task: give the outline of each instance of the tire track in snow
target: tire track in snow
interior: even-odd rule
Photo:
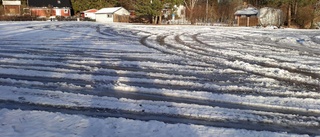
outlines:
[[[82,74],[99,75],[118,76],[120,77],[123,76],[131,78],[142,78],[145,76],[149,77],[150,78],[164,79],[179,80],[187,79],[192,82],[193,81],[198,83],[199,82],[213,82],[208,79],[209,78],[215,77],[213,76],[209,76],[206,74],[201,75],[199,74],[192,75],[187,73],[183,73],[182,76],[184,77],[162,77],[143,75],[142,74],[136,75],[134,73],[136,72],[129,72],[127,73],[132,73],[134,74],[132,75],[125,75],[113,72],[109,73],[111,72],[87,72],[91,69],[87,69],[89,70],[84,72],[75,71],[75,72],[70,71],[64,72],[66,71],[58,71],[54,69],[46,69],[42,70],[30,68],[26,68],[26,70],[34,70],[38,71],[58,72],[72,74]],[[200,88],[198,87],[194,89],[200,90],[202,89],[206,91],[211,91],[212,93],[212,90],[204,88]],[[153,73],[158,73],[162,71],[160,71],[154,70]],[[227,91],[213,91],[215,92],[219,92],[223,93],[224,92],[229,92]],[[20,65],[22,66],[16,67],[17,68],[24,68],[24,65]],[[191,77],[204,77],[200,79],[199,78],[195,79]],[[253,92],[251,91],[245,90],[246,93]],[[142,86],[144,85],[138,84],[133,84],[136,85]],[[166,88],[164,87],[159,85],[156,87],[161,87]],[[173,76],[177,74],[175,74],[173,75],[168,73],[168,75],[172,75]],[[231,93],[234,91],[228,91]],[[174,89],[178,89],[173,87],[172,87]],[[9,67],[12,68],[16,68],[14,67]],[[67,68],[65,69],[69,69],[71,68]],[[14,64],[12,65],[17,65],[15,64]],[[185,88],[183,89],[188,89],[186,88]],[[237,92],[234,93],[237,94]],[[180,89],[182,88],[181,86]],[[35,66],[34,64],[33,66]],[[128,69],[127,67],[126,69]],[[112,71],[111,69],[110,71]],[[139,73],[138,71],[137,73]],[[13,76],[12,78],[14,78]],[[69,81],[71,81],[70,79]],[[241,92],[240,94],[242,94]]]
[[[240,70],[265,77],[276,79],[280,81],[287,81],[285,82],[290,83],[291,86],[295,86],[296,85],[304,87],[311,91],[315,90],[316,91],[320,90],[318,83],[310,83],[308,80],[307,82],[295,80],[295,79],[281,77],[274,75],[269,75],[259,71],[250,70],[243,68],[238,67],[230,64],[222,64],[233,69]],[[237,57],[233,57],[227,56],[227,58],[226,60],[232,61],[233,60],[238,60],[249,63],[249,64],[257,66],[258,65],[264,67],[269,67],[276,66],[276,68],[281,69],[285,68],[283,67],[279,67],[275,65],[270,65],[272,64],[265,65],[265,63],[257,63],[244,59]],[[286,68],[284,70],[294,73],[305,75],[308,77],[310,77],[316,79],[320,78],[320,76],[317,74],[312,73],[299,70],[294,70]],[[174,38],[178,41],[177,42],[188,47],[188,49],[192,49],[189,51],[198,54],[200,49],[201,48],[193,48],[194,45],[187,44],[181,40],[177,37]],[[207,46],[205,47],[210,48],[211,45],[209,45],[200,41],[196,39],[197,42]],[[200,51],[207,52],[212,52],[204,49]],[[210,55],[202,54],[201,53],[202,56],[206,56],[210,57]],[[221,53],[215,52],[216,54],[220,54]],[[222,54],[221,55],[225,56],[227,55]],[[230,60],[231,57],[232,60]]]
[[[277,64],[272,64],[265,62],[264,62],[257,60],[252,59],[252,60],[245,59],[238,56],[227,56],[228,58],[232,58],[236,60],[239,60],[250,63],[250,64],[254,64],[269,68],[277,68],[289,71],[289,72],[302,74],[308,76],[309,76],[315,79],[316,78],[320,78],[320,75],[318,74],[307,71],[306,71],[299,69],[294,69],[289,67],[276,65]],[[191,36],[193,40],[200,44],[206,46],[203,48],[217,48],[213,45],[208,44],[204,42],[203,42],[197,38],[199,34],[194,34],[196,35]],[[178,41],[185,44],[182,40],[177,37]],[[228,49],[220,48],[218,49],[225,50],[231,50],[233,49]],[[203,51],[207,52],[211,52],[212,51],[204,50]],[[226,56],[223,54],[218,54],[224,56]],[[201,49],[197,48],[198,50],[203,50]],[[188,43],[189,47],[191,47]],[[261,45],[259,46],[264,46],[262,45]]]
[[[159,44],[158,48],[155,48],[161,51],[165,51],[164,49],[168,50],[165,52],[168,53],[184,57],[189,58],[191,58],[195,60],[204,62],[208,64],[212,63],[213,62],[221,63],[221,61],[218,61],[218,62],[211,59],[201,59],[193,57],[192,55],[197,55],[201,51],[196,51],[196,49],[192,50],[190,50],[183,48],[177,47],[171,44],[166,43],[164,39],[168,37],[167,35],[163,36],[157,36],[155,42],[156,40]],[[278,76],[272,74],[272,75],[265,74],[263,71],[249,70],[248,70],[244,68],[240,68],[229,63],[230,64],[226,64],[222,63],[221,65],[226,65],[223,67],[228,67],[237,70],[241,70],[245,72],[251,73],[260,76],[270,78],[282,81],[286,81],[286,83],[284,84],[298,87],[300,86],[308,89],[312,91],[317,91],[319,87],[318,83],[309,83],[309,81],[304,82],[300,81],[297,81],[293,79],[287,78],[278,77]],[[173,52],[176,51],[183,51],[181,50],[191,51],[189,52],[185,52],[182,54],[178,52],[178,53]],[[190,45],[185,45],[185,42],[179,43],[182,44],[188,47],[190,49],[194,48]],[[148,47],[155,47],[150,45],[152,44],[146,42],[143,42],[143,44],[147,44]],[[202,56],[206,56],[211,57],[210,55],[206,54],[201,54]],[[163,46],[166,48],[160,48],[159,46]],[[249,94],[252,92],[249,92],[245,94]],[[144,41],[147,41],[147,39],[144,39]],[[169,51],[170,48],[173,51]],[[190,56],[188,56],[188,53],[190,53]],[[228,60],[228,59],[229,58],[225,59]],[[233,60],[234,59],[230,60],[233,61]],[[261,93],[262,95],[264,94],[262,93]],[[194,54],[193,52],[194,50]]]
[[[215,63],[220,63],[222,66],[231,68],[237,70],[242,70],[242,71],[250,73],[264,77],[266,77],[274,79],[281,81],[285,81],[286,83],[290,83],[291,86],[295,86],[296,85],[301,86],[308,89],[312,91],[316,91],[320,90],[320,87],[318,86],[318,82],[316,83],[314,82],[310,83],[310,81],[298,80],[290,78],[280,77],[274,74],[267,74],[261,71],[255,70],[251,70],[244,68],[236,66],[232,63],[231,62],[233,62],[233,58],[230,62],[230,63],[221,63],[224,61],[207,60],[203,59],[200,61],[203,61],[210,64],[210,63],[214,62]],[[193,50],[183,49],[184,50],[191,51],[189,52],[185,52],[186,54],[188,53],[195,54],[195,55],[199,53],[199,51]],[[211,55],[205,54],[202,53],[199,57],[207,56],[207,58],[212,57]],[[172,45],[169,47],[175,47],[171,44],[165,43],[165,45]],[[163,43],[164,40],[159,40],[159,43]],[[177,50],[181,50],[182,48],[177,48]],[[184,41],[183,43],[179,43],[181,44],[185,44]],[[253,64],[255,67],[258,65]],[[188,49],[192,49],[192,47],[190,46],[191,48]],[[227,59],[225,60],[229,60],[231,59]],[[252,64],[249,63],[251,66]],[[247,60],[244,61],[247,62]],[[275,70],[278,71],[280,70]],[[216,57],[215,59],[217,59]]]
[[[161,36],[163,37],[158,37],[158,38],[157,42],[158,41],[160,45],[168,46],[167,48],[169,49],[173,47],[172,45],[171,47],[171,45],[164,42],[164,39],[169,36]],[[318,88],[318,85],[312,85],[312,89],[313,88]],[[254,74],[264,76],[265,78],[265,75],[258,73],[254,73]],[[180,50],[184,50],[186,49],[177,48],[175,49],[179,51]],[[296,83],[296,81],[292,81],[290,79],[289,82],[294,83]],[[275,78],[278,79],[280,78],[278,77],[272,77],[268,76],[271,78]],[[308,86],[308,83],[303,83],[304,85],[307,84]],[[236,68],[234,69],[238,69],[240,68]],[[173,53],[169,52],[171,54]],[[279,79],[281,80],[282,80],[284,79]],[[288,81],[289,80],[285,79],[286,80]],[[245,71],[247,70],[242,70]],[[185,51],[184,53],[186,53]],[[253,73],[252,71],[251,73]],[[318,89],[314,89],[316,90]],[[167,51],[166,52],[168,53]]]
[[[92,85],[100,83],[107,84],[116,82],[120,82],[126,84],[139,87],[150,88],[168,89],[181,90],[195,91],[199,90],[204,91],[216,93],[224,93],[213,86],[209,86],[212,82],[205,79],[204,80],[196,79],[192,79],[183,77],[179,78],[162,77],[159,79],[153,76],[146,76],[148,77],[138,76],[140,77],[134,75],[129,77],[121,77],[121,75],[112,75],[104,73],[100,75],[91,75],[95,73],[86,74],[82,73],[60,73],[52,71],[42,71],[26,70],[16,69],[20,72],[24,71],[27,73],[21,74],[16,74],[8,69],[2,68],[0,71],[0,77],[3,78],[10,79],[35,81],[50,82],[63,82],[81,86]],[[230,91],[228,91],[233,93],[238,94],[237,92]],[[79,78],[84,75],[86,77]],[[247,90],[246,90],[243,91],[252,92]],[[189,82],[184,82],[187,80]]]
[[[160,42],[159,43],[159,45],[162,45],[167,47],[164,49],[168,49],[172,48],[172,49],[177,51],[181,50],[185,50],[187,49],[179,48],[174,48],[176,47],[172,45],[164,42],[164,39],[169,36],[160,36],[159,38],[158,36],[156,41]],[[240,69],[244,71],[258,75],[260,75],[264,77],[266,76],[264,75],[263,74],[250,71],[249,71],[245,69],[237,68],[237,67],[234,69]],[[283,97],[287,97],[290,95],[274,95],[276,96]],[[260,92],[257,94],[271,96],[273,95],[261,93]],[[279,79],[278,77],[272,76],[267,76],[271,78]],[[317,85],[311,85],[316,88],[317,88]],[[246,92],[245,94],[250,94],[250,92]],[[189,57],[190,56],[184,55],[185,57]],[[190,48],[191,50],[192,48],[189,44]],[[303,98],[307,97],[305,96],[301,97]],[[206,54],[201,54],[204,55]],[[176,55],[178,55],[177,53]],[[180,53],[179,55],[181,55]],[[201,61],[203,61],[202,59]],[[230,67],[229,65],[228,67]],[[233,66],[232,68],[234,68]],[[281,78],[280,80],[282,80]],[[287,80],[286,78],[285,80]],[[184,42],[183,43],[184,45]]]
[[[264,130],[275,132],[285,132],[299,134],[306,134],[314,136],[319,135],[319,131],[318,127],[314,126],[310,126],[288,127],[289,125],[278,123],[256,123],[246,119],[242,120],[232,120],[224,119],[226,120],[204,118],[191,116],[177,115],[164,114],[158,113],[153,113],[141,111],[140,112],[114,109],[102,108],[74,106],[72,107],[57,105],[44,104],[40,104],[29,102],[24,102],[22,97],[21,102],[0,100],[0,108],[12,109],[29,110],[34,110],[52,112],[57,112],[66,114],[77,115],[83,115],[93,117],[98,117],[103,118],[110,117],[121,118],[119,117],[126,118],[136,120],[148,121],[153,120],[161,121],[167,123],[178,124],[178,123],[199,125],[229,128],[244,129],[249,130],[266,131]]]
[[[183,80],[183,79],[188,80],[195,81],[210,82],[209,80],[196,78],[196,77],[201,76],[205,77],[208,74],[195,73],[181,72],[177,72],[174,74],[172,74],[172,70],[168,69],[169,70],[160,70],[156,68],[148,67],[149,68],[126,65],[117,64],[113,65],[106,60],[103,64],[97,63],[99,64],[83,64],[79,63],[73,64],[70,62],[57,62],[53,61],[40,63],[42,62],[33,64],[33,63],[25,61],[24,60],[25,64],[14,63],[22,60],[13,60],[12,63],[6,62],[2,62],[1,66],[8,68],[15,68],[19,69],[23,68],[26,70],[42,71],[63,73],[76,74],[98,75],[119,76],[142,78],[145,77],[160,79]],[[192,71],[198,71],[192,67],[187,70]],[[27,64],[31,64],[35,68],[30,68]],[[34,62],[37,60],[31,60]],[[55,70],[57,69],[63,69],[61,70]],[[197,70],[200,72],[203,70]],[[122,75],[121,72],[125,72]],[[165,75],[166,77],[162,76],[160,75]]]
[[[103,97],[104,96],[117,98],[119,99],[124,98],[138,100],[162,101],[179,103],[192,104],[202,105],[216,107],[224,108],[245,110],[267,112],[273,113],[288,114],[293,114],[303,116],[320,117],[320,112],[311,112],[299,110],[292,108],[288,108],[284,109],[275,107],[271,108],[268,106],[264,106],[252,104],[232,102],[227,100],[212,100],[208,99],[192,98],[185,96],[178,97],[170,95],[154,93],[150,92],[143,92],[135,91],[137,92],[126,91],[120,90],[122,89],[112,88],[116,86],[105,87],[104,84],[99,84],[102,86],[100,87],[97,82],[97,87],[93,87],[85,85],[77,86],[74,82],[71,88],[65,87],[71,85],[66,85],[65,82],[61,81],[54,83],[53,81],[49,81],[45,83],[26,84],[26,82],[16,83],[11,81],[11,82],[6,83],[0,80],[0,85],[5,86],[15,86],[20,88],[24,88],[40,90],[60,90],[67,93],[73,93],[78,94],[99,96]],[[115,84],[117,83],[111,82],[109,84]],[[34,93],[29,93],[32,94]]]
[[[310,121],[320,122],[312,117],[319,117],[319,114],[307,111],[289,110],[287,109],[245,105],[229,101],[221,102],[213,100],[198,100],[181,97],[167,96],[163,94],[155,94],[139,92],[116,91],[105,93],[98,92],[112,89],[104,87],[98,85],[109,84],[115,87],[118,84],[113,81],[101,81],[78,79],[69,79],[52,76],[34,78],[34,81],[43,81],[39,79],[44,78],[44,82],[38,85],[33,87],[31,75],[21,77],[15,75],[7,75],[7,78],[11,78],[19,80],[25,79],[32,82],[27,83],[12,82],[11,86],[21,87],[33,89],[44,89],[53,90],[52,86],[57,86],[61,83],[70,83],[79,86],[80,91],[71,88],[60,88],[64,92],[86,94],[98,96],[109,96],[119,98],[131,98],[138,101],[142,99],[146,100],[165,101],[169,103],[178,102],[189,104],[200,104],[206,106],[218,106],[224,108],[230,108],[242,111],[246,110],[251,111],[259,111],[264,114],[257,114],[255,115],[271,119],[276,118],[280,115],[287,114],[293,117],[283,116],[283,120],[297,122],[301,119],[301,123],[307,124]],[[219,121],[219,119],[204,119],[198,116],[187,117],[183,115],[178,115],[170,114],[164,115],[160,113],[139,112],[138,114],[128,110],[121,110],[105,108],[85,107],[70,107],[62,105],[52,104],[45,105],[36,103],[24,102],[23,95],[19,101],[6,102],[0,100],[2,108],[18,109],[18,106],[23,106],[23,109],[30,110],[51,111],[78,115],[80,114],[95,117],[121,117],[130,118],[138,120],[154,120],[163,121],[169,123],[190,123],[209,126],[213,126],[254,130],[263,130],[314,135],[318,135],[319,128],[315,126],[299,126],[292,124],[284,125],[275,121],[268,123],[256,121],[248,121],[240,119],[232,119],[229,121]],[[193,81],[186,78],[189,76],[200,77],[205,81],[214,79],[210,75],[194,73],[188,74],[188,71],[200,70],[204,71],[208,68],[210,69],[225,68],[220,62],[215,62],[210,58],[214,56],[197,49],[192,49],[188,51],[172,43],[166,43],[165,39],[172,39],[170,35],[165,36],[156,34],[140,38],[140,43],[145,46],[165,54],[158,56],[180,56],[195,62],[205,62],[198,66],[194,63],[194,67],[199,67],[192,70],[190,66],[187,71],[175,71],[172,66],[168,66],[158,69],[151,65],[147,65],[142,68],[137,68],[133,66],[119,66],[105,65],[90,63],[79,63],[76,65],[90,66],[85,70],[90,71],[90,68],[98,67],[107,68],[111,70],[129,70],[139,72],[155,72],[169,74],[179,74],[188,81]],[[38,54],[48,54],[47,50],[58,50],[53,55],[57,55],[62,52],[61,56],[68,54],[74,55],[74,57],[81,57],[78,55],[91,48],[81,50],[77,53],[75,47],[69,48],[72,49],[65,53],[57,48],[43,49],[42,53],[40,49],[35,48],[27,51],[28,53],[37,54],[37,50],[40,50]],[[102,26],[91,25],[87,26],[80,25],[76,27],[90,27],[103,36],[98,38],[106,40],[108,36],[117,36],[124,37],[110,27],[103,30]],[[5,68],[16,68],[23,67],[24,64],[18,62],[15,64],[11,63],[5,64],[0,64]],[[70,69],[71,72],[82,70],[77,67],[71,67],[67,65],[79,60],[74,60],[74,62],[63,62],[64,69]],[[141,61],[146,59],[134,57],[132,59],[129,56],[121,58],[116,58],[122,61],[126,61],[131,62],[135,60]],[[61,31],[67,26],[59,25],[61,26],[45,26],[44,30],[50,29]],[[52,66],[46,66],[48,72],[55,74],[58,72],[67,76],[68,72],[61,71],[54,71]],[[91,50],[86,56],[96,59],[100,57],[91,56],[97,53],[109,51],[105,50],[106,51]],[[75,33],[84,36],[90,36],[87,40],[94,39],[92,34],[86,35],[87,32],[78,31]],[[104,73],[81,72],[79,75],[91,75],[96,76]],[[242,78],[246,75],[232,74],[221,75],[236,78]],[[134,78],[142,77],[147,75],[131,75],[129,82],[135,81]],[[28,68],[33,71],[40,72],[40,66],[44,64],[37,64],[38,68]],[[188,63],[177,63],[170,60],[169,63],[188,66]],[[28,48],[42,45],[38,43],[27,45]],[[85,85],[97,85],[97,89],[92,89],[92,87],[86,88]],[[173,84],[173,87],[163,86],[168,88],[181,87],[179,84]],[[199,58],[193,55],[208,56],[208,58]],[[3,87],[11,83],[2,82]],[[124,80],[121,84],[131,85]],[[154,89],[159,90],[164,87],[159,86]],[[147,89],[152,90],[151,86],[145,86]],[[74,31],[71,29],[65,31],[70,33]],[[282,114],[273,114],[267,115],[267,112]],[[221,78],[221,82],[226,82],[227,80]],[[133,85],[137,88],[144,85]],[[260,95],[266,95],[268,98],[269,95],[261,93]],[[157,62],[162,60],[155,60],[151,62]],[[28,70],[25,66],[22,70]],[[230,57],[219,57],[226,59]],[[229,82],[239,84],[235,81]],[[165,77],[162,80],[170,79]],[[250,92],[243,95],[250,95]],[[13,48],[12,52],[17,52]],[[115,80],[119,81],[119,78],[115,78]],[[156,78],[147,76],[151,79]],[[8,43],[14,44],[14,41]],[[68,73],[75,74],[78,72]],[[223,94],[228,92],[222,91]],[[43,56],[39,56],[40,60]],[[62,46],[67,48],[67,45]],[[188,91],[193,88],[188,88]],[[110,32],[105,32],[111,30]]]

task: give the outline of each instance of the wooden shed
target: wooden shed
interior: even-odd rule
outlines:
[[[236,11],[234,15],[235,15],[236,22],[237,26],[257,26],[259,24],[257,14],[258,16],[259,10],[254,7],[246,7],[248,8],[241,9]]]
[[[22,14],[20,13],[21,1],[19,0],[11,1],[13,0],[2,0],[2,4],[4,8],[4,14],[7,16],[14,16]]]

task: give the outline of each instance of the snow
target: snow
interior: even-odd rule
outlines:
[[[111,14],[115,12],[121,8],[123,7],[114,7],[112,8],[103,8],[97,11],[96,14],[106,13],[107,14]]]
[[[249,7],[244,9],[238,10],[237,11],[236,10],[235,15],[257,15],[259,11],[255,8],[253,7]]]
[[[320,110],[320,53],[320,37],[317,30],[302,30],[288,29],[276,30],[256,28],[239,28],[208,26],[165,26],[118,24],[102,24],[91,22],[0,22],[0,125],[0,136],[157,136],[319,136]]]
[[[240,130],[220,128],[208,127],[195,125],[177,124],[168,124],[156,121],[150,121],[146,122],[121,118],[92,118],[83,116],[60,114],[62,113],[55,113],[36,111],[27,111],[15,110],[11,111],[3,108],[0,112],[1,117],[0,118],[1,123],[0,134],[2,136],[9,136],[13,137],[28,136],[38,137],[43,136],[67,136],[71,137],[86,136],[102,136],[106,137],[117,136],[137,136],[146,137],[153,136],[157,137],[170,136],[180,137],[189,136],[200,136],[204,137],[215,136],[234,136],[235,134],[250,137],[254,137],[258,134],[265,137],[270,136],[298,136],[296,135],[290,135],[283,133],[276,133],[264,131],[259,132],[257,131],[248,132],[245,130]]]

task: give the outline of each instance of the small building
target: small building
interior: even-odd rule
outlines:
[[[258,9],[249,5],[248,6],[245,2],[244,6],[242,6],[242,8],[238,10],[234,13],[236,21],[237,26],[256,26],[260,23],[258,23],[258,19],[257,14],[258,16],[259,11]]]
[[[88,9],[90,10],[83,11],[80,13],[82,18],[88,18],[94,20],[96,19],[96,15],[94,14],[99,10],[95,9]]]
[[[72,5],[71,4],[71,0],[28,0],[28,6],[29,10],[28,11],[30,12],[31,16],[43,17],[56,16],[67,17],[71,16]]]
[[[114,7],[110,8],[103,8],[99,10],[95,13],[96,21],[99,22],[105,23],[120,22],[129,22],[129,20],[130,12],[122,7]]]
[[[19,0],[2,0],[2,4],[4,9],[4,15],[9,16],[16,16],[22,14],[20,13],[21,1]]]

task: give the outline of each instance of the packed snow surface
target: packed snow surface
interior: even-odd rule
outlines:
[[[121,24],[100,24],[93,22],[0,22],[0,136],[86,136],[184,136],[267,136],[320,136],[320,34],[318,30],[305,30],[203,26],[164,26]]]

